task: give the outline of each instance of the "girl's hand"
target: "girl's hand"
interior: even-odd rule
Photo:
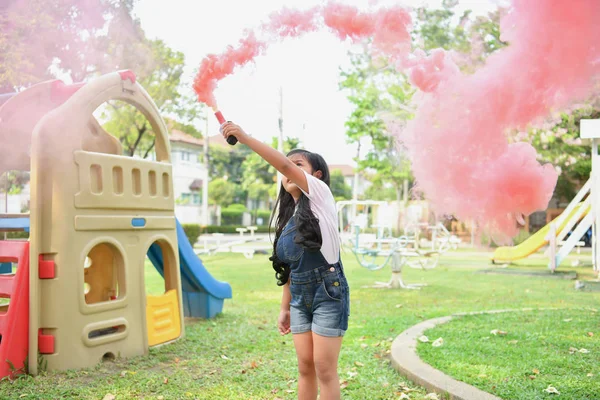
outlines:
[[[288,310],[281,310],[280,314],[279,315],[277,323],[279,332],[281,335],[285,335],[290,333],[291,332],[290,325],[290,311]]]
[[[226,139],[230,136],[235,136],[240,143],[245,144],[248,136],[245,132],[240,126],[235,124],[231,122],[228,122],[222,126],[222,136]]]

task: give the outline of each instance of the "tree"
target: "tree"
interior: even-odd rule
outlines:
[[[226,207],[234,203],[235,197],[237,191],[236,184],[225,179],[221,178],[216,178],[218,179],[211,180],[208,186],[209,199],[209,203],[215,205],[219,205],[223,207]]]
[[[348,92],[348,97],[354,108],[345,125],[348,143],[356,143],[360,154],[361,146],[365,146],[367,151],[357,157],[358,170],[364,173],[374,171],[372,177],[373,189],[366,195],[373,196],[376,189],[387,191],[386,200],[389,200],[389,189],[393,188],[396,200],[400,200],[405,180],[413,181],[409,161],[402,146],[387,131],[390,120],[403,125],[414,116],[410,103],[415,92],[404,73],[398,71],[384,58],[373,59],[366,45],[361,52],[350,54],[351,67],[341,72],[340,88]],[[424,7],[417,9],[413,32],[414,44],[425,51],[440,48],[456,51],[460,56],[457,61],[463,72],[472,71],[492,53],[507,44],[500,40],[498,22],[502,11],[496,12],[487,17],[478,17],[474,22],[470,20],[470,12],[466,12],[456,21],[454,8],[457,4],[457,0],[443,0],[443,9],[429,9]],[[478,43],[474,48],[470,43]]]
[[[511,141],[528,141],[536,149],[540,162],[550,163],[561,171],[555,188],[554,197],[558,200],[570,201],[576,194],[577,190],[589,179],[591,171],[591,150],[589,145],[581,142],[580,135],[580,119],[600,119],[600,102],[597,97],[583,104],[577,105],[562,112],[558,115],[550,118],[540,124],[522,132],[515,131],[511,136]]]
[[[330,173],[330,187],[336,201],[344,200],[348,200],[352,198],[352,188],[345,182],[345,178],[340,170],[336,170]]]
[[[138,80],[150,95],[162,115],[180,119],[174,121],[182,126],[190,125],[189,123],[201,118],[201,105],[190,97],[182,94],[182,78],[185,62],[183,53],[172,50],[161,40],[148,41],[153,57],[152,67],[142,75],[138,75]],[[153,151],[155,144],[155,133],[144,115],[131,105],[120,102],[111,102],[105,110],[104,117],[109,121],[103,126],[106,130],[114,134],[121,142],[125,153],[130,156],[137,155],[146,159]],[[201,134],[196,128],[185,132],[192,134]]]
[[[248,198],[257,204],[262,200],[266,201],[273,200],[277,192],[276,183],[276,169],[266,162],[256,153],[250,153],[245,159],[242,164],[242,188],[246,191]],[[299,142],[298,138],[286,138],[284,141],[283,150],[285,154],[298,146]],[[274,148],[278,148],[278,138],[274,137],[270,145]]]
[[[90,74],[99,72],[98,66],[114,64],[117,59],[128,54],[115,51],[121,46],[139,42],[141,31],[138,21],[134,21],[131,16],[134,0],[89,0],[84,2],[77,0],[4,0],[0,5],[0,92],[7,92],[49,79],[54,78],[58,72],[68,75],[75,81],[82,80]]]
[[[243,163],[247,156],[251,154],[251,150],[246,146],[242,146],[238,145],[228,149],[216,146],[209,146],[209,175],[215,177],[226,177],[229,181],[237,184],[241,184],[243,171]]]

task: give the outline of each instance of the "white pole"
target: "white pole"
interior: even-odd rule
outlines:
[[[209,107],[206,108],[205,123],[204,146],[204,160],[205,174],[203,179],[202,213],[203,215],[202,222],[205,227],[209,225],[208,197],[209,164]]]
[[[600,173],[600,157],[598,153],[598,145],[600,138],[600,119],[582,119],[580,122],[580,137],[583,139],[592,139],[592,150],[591,155],[592,167],[590,180],[591,180],[590,196],[592,200],[591,209],[594,220],[592,227],[593,236],[592,237],[592,247],[593,267],[595,272],[600,271],[600,252],[598,246],[597,236],[600,226],[600,214],[598,209],[598,205],[599,198],[598,194],[599,184],[598,180]]]

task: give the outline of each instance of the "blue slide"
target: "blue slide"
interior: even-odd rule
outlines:
[[[232,298],[232,291],[231,287],[228,283],[218,281],[207,271],[202,262],[194,252],[192,247],[180,223],[176,219],[176,224],[180,263],[180,271],[182,286],[182,297],[185,317],[191,317],[212,318],[222,311],[224,299]],[[155,243],[150,248],[147,254],[152,263],[162,276],[163,274],[163,266],[162,251],[159,245]]]
[[[180,223],[176,220],[177,235],[179,248],[180,268],[182,287],[182,297],[185,316],[190,317],[212,318],[222,311],[224,299],[232,298],[231,286],[227,283],[218,281],[211,276],[193,250]],[[0,218],[0,230],[4,229],[21,230],[29,231],[29,217],[9,219]],[[160,274],[163,275],[163,264],[162,251],[156,242],[149,249],[147,255]],[[10,273],[12,269],[11,263],[0,263],[0,274]]]

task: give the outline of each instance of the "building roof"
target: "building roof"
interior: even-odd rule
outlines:
[[[177,142],[189,144],[191,145],[202,146],[204,145],[204,140],[201,138],[197,138],[179,130],[171,129],[170,132],[169,138],[171,142]]]
[[[204,182],[200,179],[196,179],[190,184],[189,189],[193,191],[202,189],[203,183]]]
[[[341,171],[342,175],[345,177],[349,177],[354,175],[354,169],[355,168],[350,165],[344,164],[330,164],[329,167],[330,172],[336,171],[337,170]]]
[[[179,130],[175,129],[171,129],[169,138],[171,142],[183,143],[195,146],[204,147],[204,138],[197,138]],[[218,146],[223,147],[227,149],[231,149],[231,147],[226,141],[220,133],[215,135],[209,136],[209,146]]]

